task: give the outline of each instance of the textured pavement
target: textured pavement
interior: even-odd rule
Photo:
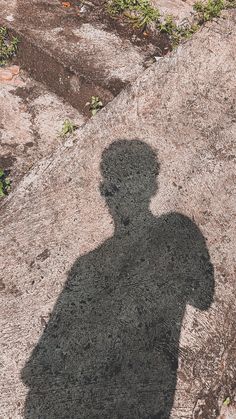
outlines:
[[[233,397],[235,381],[235,196],[235,71],[236,17],[233,11],[225,14],[225,18],[206,26],[170,56],[161,59],[147,70],[130,86],[79,130],[71,145],[60,145],[52,155],[39,161],[4,203],[1,217],[2,237],[1,322],[1,362],[2,366],[1,415],[5,418],[113,418],[216,419],[227,396]]]

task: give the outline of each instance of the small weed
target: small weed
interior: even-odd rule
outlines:
[[[103,103],[99,97],[97,96],[92,96],[91,99],[92,100],[85,105],[90,107],[89,108],[93,116],[103,107]]]
[[[108,0],[108,12],[113,16],[117,15],[122,14],[132,22],[134,27],[139,28],[145,30],[147,26],[153,23],[159,22],[160,14],[159,10],[151,6],[148,0]]]
[[[11,187],[11,183],[10,179],[8,175],[8,172],[2,169],[0,169],[0,198],[1,198],[5,196],[9,193]]]
[[[177,27],[176,23],[175,23],[172,15],[167,15],[164,21],[158,25],[159,30],[162,32],[164,32],[170,35],[174,33],[173,32],[177,30]]]
[[[138,27],[144,31],[146,28],[152,24],[159,32],[167,34],[171,42],[173,47],[176,47],[180,42],[189,38],[206,22],[211,20],[214,18],[219,16],[224,9],[236,7],[236,0],[208,0],[204,1],[200,0],[196,1],[193,7],[195,13],[194,16],[194,21],[192,24],[188,24],[184,26],[178,26],[175,22],[173,16],[169,15],[165,17],[161,17],[159,10],[158,10],[150,5],[149,0],[108,0],[107,5],[108,12],[113,16],[122,15],[127,18],[132,22],[134,27]]]
[[[0,66],[2,66],[6,64],[9,59],[13,57],[16,53],[19,41],[16,37],[9,38],[7,30],[5,27],[0,27]]]
[[[166,16],[162,23],[158,24],[158,29],[162,32],[167,33],[171,41],[173,46],[176,47],[180,42],[189,38],[206,22],[211,20],[216,17],[219,17],[222,11],[226,8],[233,7],[235,0],[208,0],[205,2],[200,0],[195,2],[193,8],[195,12],[194,23],[183,26],[177,26],[172,16]]]
[[[226,407],[230,405],[231,404],[231,400],[230,397],[227,397],[223,402],[223,406],[227,406]]]
[[[198,20],[200,24],[202,24],[213,19],[213,18],[221,16],[220,15],[220,14],[225,7],[225,1],[223,0],[209,0],[206,2],[200,1],[196,1],[193,7],[195,12],[197,13]]]
[[[111,15],[123,14],[124,16],[129,18],[130,21],[132,21],[134,27],[137,27],[144,30],[153,23],[156,29],[162,33],[166,33],[171,41],[173,46],[177,46],[181,40],[189,38],[198,28],[198,24],[189,25],[188,27],[177,26],[172,15],[168,15],[162,19],[159,11],[150,5],[148,0],[108,0],[108,10]]]
[[[206,2],[200,1],[196,1],[196,2],[193,7],[195,12],[197,13],[198,20],[200,24],[202,24],[213,19],[213,18],[221,16],[220,15],[220,14],[225,7],[225,1],[223,0],[209,0]]]
[[[78,127],[72,122],[68,119],[64,121],[60,134],[60,135],[62,138],[68,135],[69,134],[73,134],[74,132]]]
[[[236,8],[236,0],[228,0],[226,3],[226,9],[235,8]]]
[[[183,40],[185,40],[191,37],[193,33],[195,33],[199,28],[199,24],[197,23],[189,25],[183,26],[177,26],[177,25],[174,21],[174,20],[173,16],[169,15],[167,15],[161,24],[158,25],[158,29],[162,32],[167,33],[172,43],[172,46],[175,47]]]

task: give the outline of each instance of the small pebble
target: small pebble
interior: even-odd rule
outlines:
[[[13,66],[8,67],[8,71],[9,69],[13,75],[18,75],[20,70],[19,66],[15,65],[11,65]]]
[[[0,83],[1,81],[3,82],[7,81],[12,80],[13,76],[13,74],[10,70],[6,69],[1,69],[0,67]]]
[[[14,17],[11,13],[11,15],[8,15],[6,18],[7,21],[12,22],[14,21]]]
[[[0,83],[5,84],[20,86],[25,84],[19,75],[20,70],[19,66],[15,65],[10,65],[12,66],[1,68],[0,69]]]

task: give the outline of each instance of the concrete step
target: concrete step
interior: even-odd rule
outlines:
[[[104,105],[120,92],[124,86],[136,79],[141,72],[155,60],[155,56],[165,55],[170,47],[167,37],[159,34],[146,36],[141,30],[136,30],[124,20],[111,18],[106,9],[106,1],[95,0],[82,2],[72,0],[69,7],[63,7],[63,2],[58,0],[17,0],[0,0],[0,7],[1,11],[0,24],[8,27],[20,40],[17,62],[37,80],[45,84],[84,114],[89,115],[88,107],[85,106],[92,96],[100,96]],[[191,1],[178,0],[180,17],[189,15]],[[175,1],[169,1],[168,5],[163,6],[166,13],[172,10],[177,17]]]

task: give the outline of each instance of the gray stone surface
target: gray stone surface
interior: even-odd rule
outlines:
[[[2,207],[1,258],[2,273],[1,286],[1,359],[2,371],[0,416],[17,418],[133,418],[212,419],[218,416],[224,399],[232,393],[235,382],[235,136],[236,132],[235,97],[235,73],[236,15],[232,11],[217,22],[207,26],[169,57],[160,60],[79,131],[72,147],[62,144],[51,157],[43,159],[24,179]]]

